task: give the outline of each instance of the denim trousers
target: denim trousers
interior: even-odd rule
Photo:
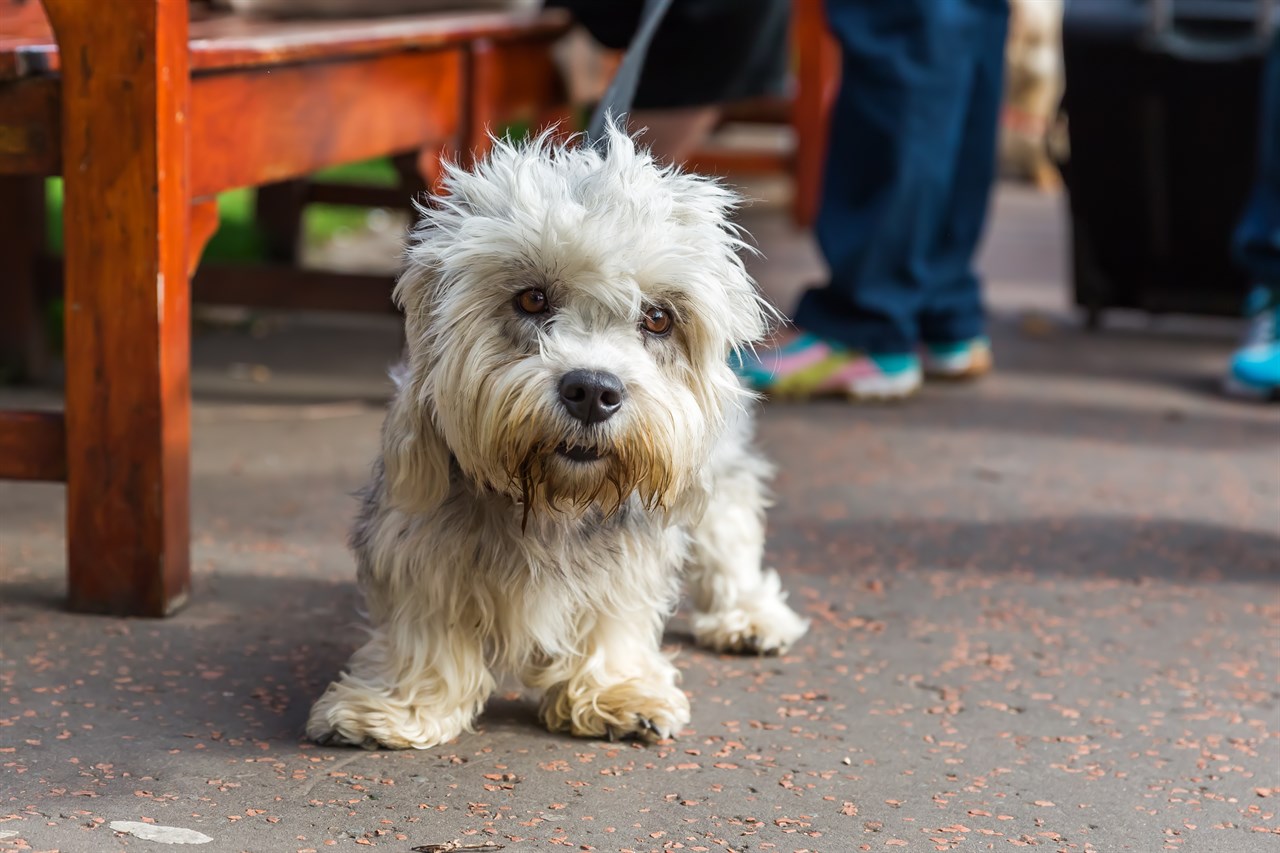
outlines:
[[[874,354],[908,353],[920,343],[954,343],[983,335],[984,313],[974,257],[985,223],[996,166],[996,138],[1002,95],[1008,13],[1007,0],[826,0],[830,26],[841,47],[842,67],[839,95],[832,114],[822,199],[815,231],[830,270],[829,282],[804,294],[794,316],[798,326],[823,337]]]

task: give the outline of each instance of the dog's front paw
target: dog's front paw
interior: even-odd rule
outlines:
[[[377,692],[364,692],[345,684],[332,684],[313,707],[306,728],[307,737],[322,745],[348,745],[371,749],[427,749],[452,740],[468,728],[475,710],[464,708],[432,711],[428,708],[402,703]]]
[[[675,684],[663,685],[640,679],[632,679],[600,687],[583,688],[560,685],[548,691],[542,706],[542,718],[550,731],[568,731],[580,737],[603,737],[612,740],[632,738],[653,742],[677,736],[690,719],[690,708],[687,696]]]
[[[380,745],[377,740],[367,735],[363,736],[356,732],[351,730],[330,727],[326,721],[313,719],[308,721],[306,734],[309,739],[321,746],[339,747],[351,746],[371,750],[377,750]]]
[[[809,623],[787,605],[775,572],[770,571],[765,574],[766,582],[756,597],[738,602],[738,606],[694,614],[691,621],[698,644],[716,651],[767,655],[782,654],[807,631]]]

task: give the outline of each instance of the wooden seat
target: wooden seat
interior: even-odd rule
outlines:
[[[297,178],[322,168],[373,157],[413,153],[427,173],[442,151],[483,152],[487,127],[507,118],[561,115],[564,91],[549,50],[569,24],[560,12],[440,14],[366,20],[295,22],[244,19],[205,11],[185,0],[130,0],[126,3],[86,4],[79,0],[0,0],[0,253],[8,265],[0,286],[0,354],[19,360],[36,357],[39,327],[35,297],[42,237],[37,215],[44,177],[61,174],[64,180],[65,414],[0,412],[0,478],[67,481],[69,604],[78,610],[153,617],[169,613],[185,599],[189,584],[189,279],[217,222],[216,195],[225,190]]]

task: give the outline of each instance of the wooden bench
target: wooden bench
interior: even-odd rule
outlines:
[[[66,0],[0,0],[0,254],[7,268],[0,278],[0,346],[19,359],[36,355],[39,324],[35,296],[41,238],[37,215],[45,176],[64,176],[65,412],[0,412],[0,478],[66,481],[69,605],[79,611],[161,617],[183,603],[189,588],[190,278],[217,223],[216,195],[225,190],[297,178],[328,166],[413,151],[427,172],[443,148],[476,153],[486,145],[485,128],[503,118],[553,113],[563,104],[562,87],[549,50],[569,25],[560,13],[472,13],[342,21],[278,22],[191,10],[187,0],[134,0],[105,4]]]

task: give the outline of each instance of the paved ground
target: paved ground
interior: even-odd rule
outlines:
[[[0,850],[161,850],[162,844],[112,832],[111,821],[140,821],[193,829],[213,839],[204,851],[314,851],[489,841],[515,852],[540,849],[801,851],[909,850],[1200,851],[1239,853],[1280,850],[1280,654],[1280,414],[1217,399],[1212,387],[1236,331],[1228,325],[1123,319],[1101,336],[1079,332],[1065,306],[1059,202],[1005,189],[984,263],[991,275],[999,374],[976,388],[932,387],[907,405],[859,410],[836,404],[768,407],[762,415],[763,445],[782,466],[769,552],[814,628],[795,652],[779,659],[732,658],[690,648],[682,615],[669,629],[695,713],[679,741],[654,747],[572,740],[539,730],[531,697],[508,691],[493,703],[476,734],[427,753],[374,753],[309,746],[298,738],[309,704],[355,646],[353,572],[343,542],[356,488],[375,449],[385,364],[397,354],[395,330],[362,320],[337,327],[295,317],[259,338],[224,331],[197,338],[194,481],[194,602],[168,622],[123,621],[63,614],[60,487],[0,484],[0,837]],[[819,273],[811,247],[769,211],[751,218],[772,260],[759,270],[783,302]],[[43,400],[39,392],[5,393],[5,406]]]

